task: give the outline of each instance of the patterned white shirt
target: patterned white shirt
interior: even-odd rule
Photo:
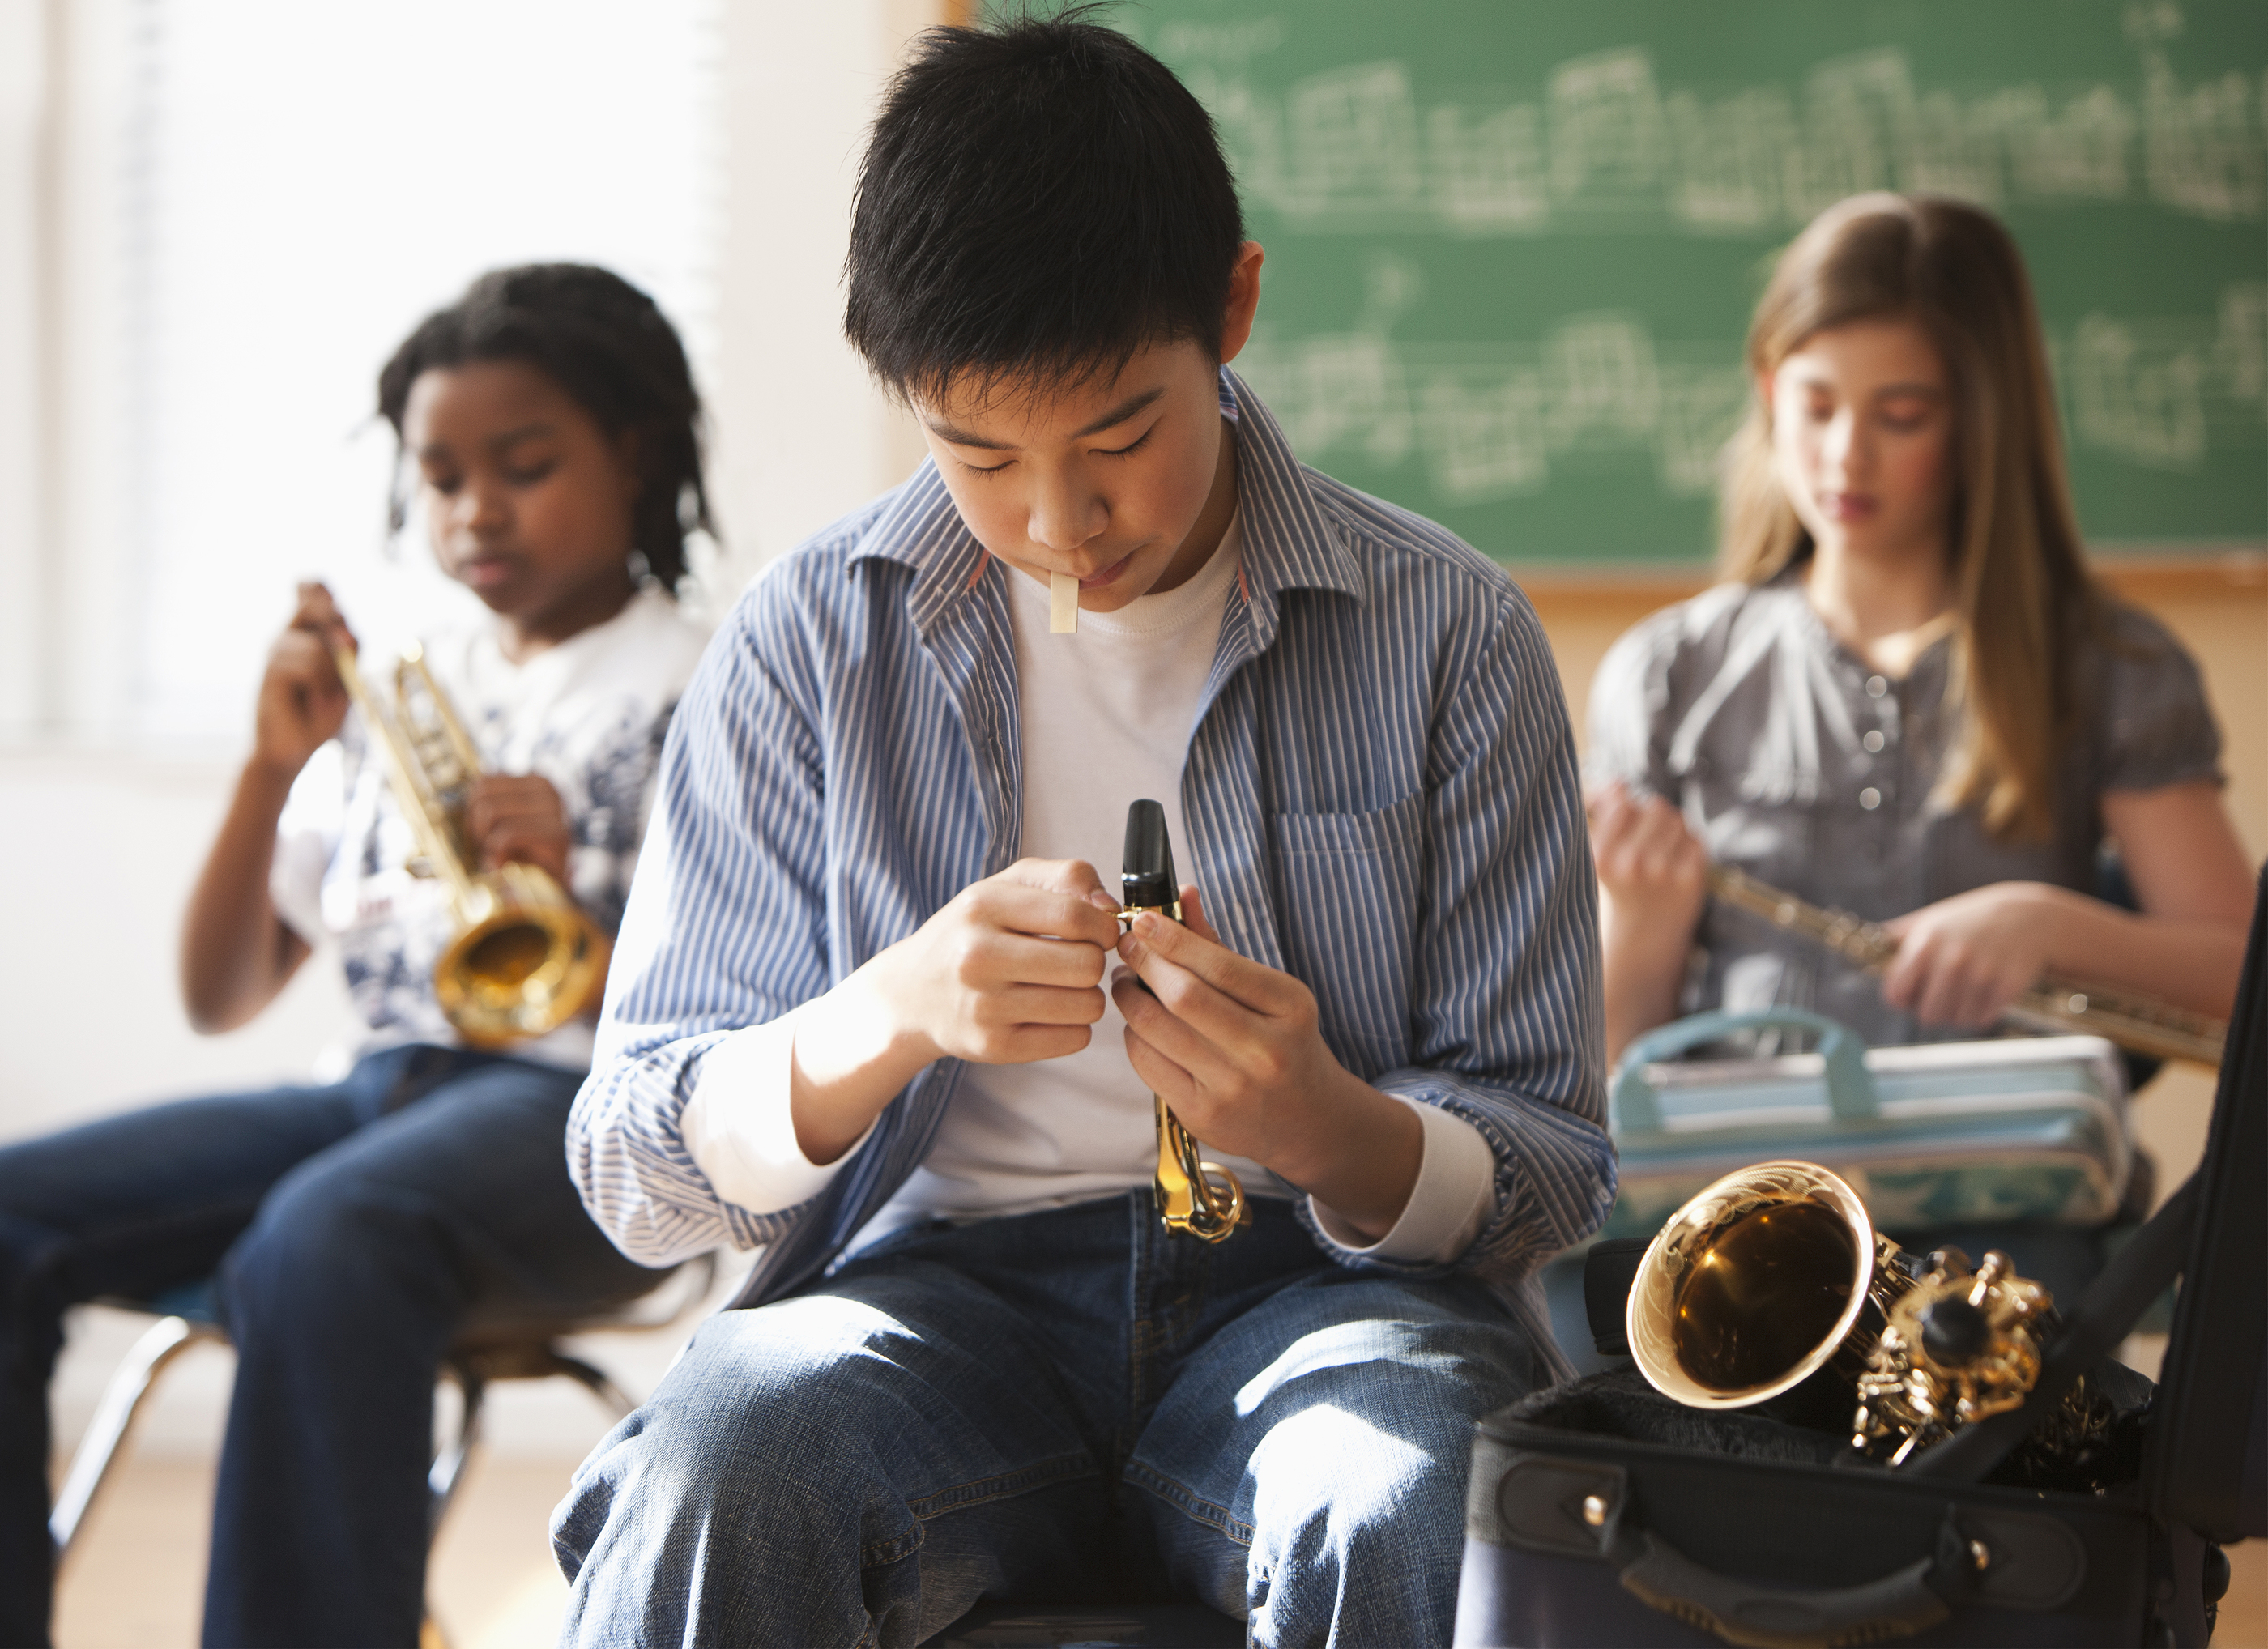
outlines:
[[[441,634],[423,642],[426,660],[481,754],[484,771],[543,776],[559,791],[570,827],[569,890],[598,926],[611,933],[619,924],[637,858],[666,725],[705,644],[705,633],[664,594],[647,589],[615,615],[517,666],[504,657],[492,622]],[[279,824],[269,889],[281,918],[311,945],[335,942],[364,1028],[349,1056],[403,1043],[460,1044],[432,993],[433,966],[455,931],[446,881],[408,870],[417,850],[358,714],[351,711],[339,738],[322,747],[297,778]],[[579,1019],[511,1049],[516,1056],[574,1070],[589,1066],[592,1027]],[[364,666],[374,691],[392,692],[393,662],[372,651]]]

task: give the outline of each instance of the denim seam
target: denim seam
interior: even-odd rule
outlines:
[[[1254,1536],[1254,1527],[1235,1518],[1229,1510],[1196,1493],[1185,1485],[1138,1461],[1130,1461],[1124,1475],[1197,1522],[1211,1528],[1237,1544],[1250,1548]]]
[[[948,1513],[1029,1492],[1086,1476],[1100,1475],[1091,1457],[1083,1451],[1077,1454],[1052,1458],[1010,1473],[974,1480],[907,1501],[907,1510],[917,1520],[914,1528],[860,1549],[861,1567],[876,1567],[896,1562],[920,1548],[924,1540],[921,1522]]]

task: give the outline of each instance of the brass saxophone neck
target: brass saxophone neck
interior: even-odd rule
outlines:
[[[1233,1173],[1201,1158],[1198,1144],[1162,1099],[1153,1094],[1158,1147],[1152,1198],[1167,1232],[1195,1236],[1207,1242],[1221,1242],[1251,1221],[1242,1186]],[[1160,803],[1145,799],[1130,804],[1125,830],[1119,924],[1123,931],[1139,913],[1150,909],[1182,921],[1178,887],[1164,813]]]

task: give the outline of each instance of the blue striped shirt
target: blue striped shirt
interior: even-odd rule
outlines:
[[[1503,571],[1443,528],[1304,467],[1249,387],[1224,370],[1224,398],[1237,411],[1244,564],[1201,697],[1181,784],[1189,840],[1175,847],[1226,943],[1314,990],[1325,1042],[1347,1069],[1386,1093],[1447,1108],[1481,1131],[1496,1159],[1495,1207],[1456,1267],[1506,1288],[1599,1225],[1614,1198],[1615,1163],[1604,1125],[1602,1018],[1594,895],[1573,743],[1556,671],[1535,614]],[[740,1303],[777,1298],[821,1272],[923,1160],[962,1074],[959,1060],[931,1064],[890,1104],[865,1145],[816,1197],[792,1210],[760,1215],[722,1200],[692,1160],[679,1125],[704,1056],[734,1029],[767,1022],[825,992],[976,881],[1012,864],[1022,836],[1017,680],[1004,570],[966,529],[932,463],[905,484],[768,568],[715,637],[670,728],[656,805],[615,952],[593,1067],[569,1122],[569,1162],[586,1204],[625,1254],[659,1265],[726,1243],[766,1248]],[[1444,1268],[1343,1255],[1344,1263],[1424,1274]]]

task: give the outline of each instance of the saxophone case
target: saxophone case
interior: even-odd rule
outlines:
[[[1778,1649],[1862,1644],[2204,1645],[2229,1572],[2220,1545],[2268,1531],[2268,901],[2259,902],[2202,1164],[2076,1300],[2065,1300],[2039,1383],[2019,1410],[1965,1426],[1894,1469],[1858,1459],[1832,1420],[1780,1408],[1695,1410],[1655,1394],[1627,1365],[1537,1394],[1477,1424],[1455,1638],[1458,1648],[1742,1645]],[[2116,1417],[2080,1458],[2044,1462],[2036,1433],[2081,1374]],[[2181,1284],[2160,1386],[2108,1359],[2144,1311],[2177,1276]],[[1594,1321],[1602,1353],[1620,1350],[1615,1244],[1593,1255]]]

